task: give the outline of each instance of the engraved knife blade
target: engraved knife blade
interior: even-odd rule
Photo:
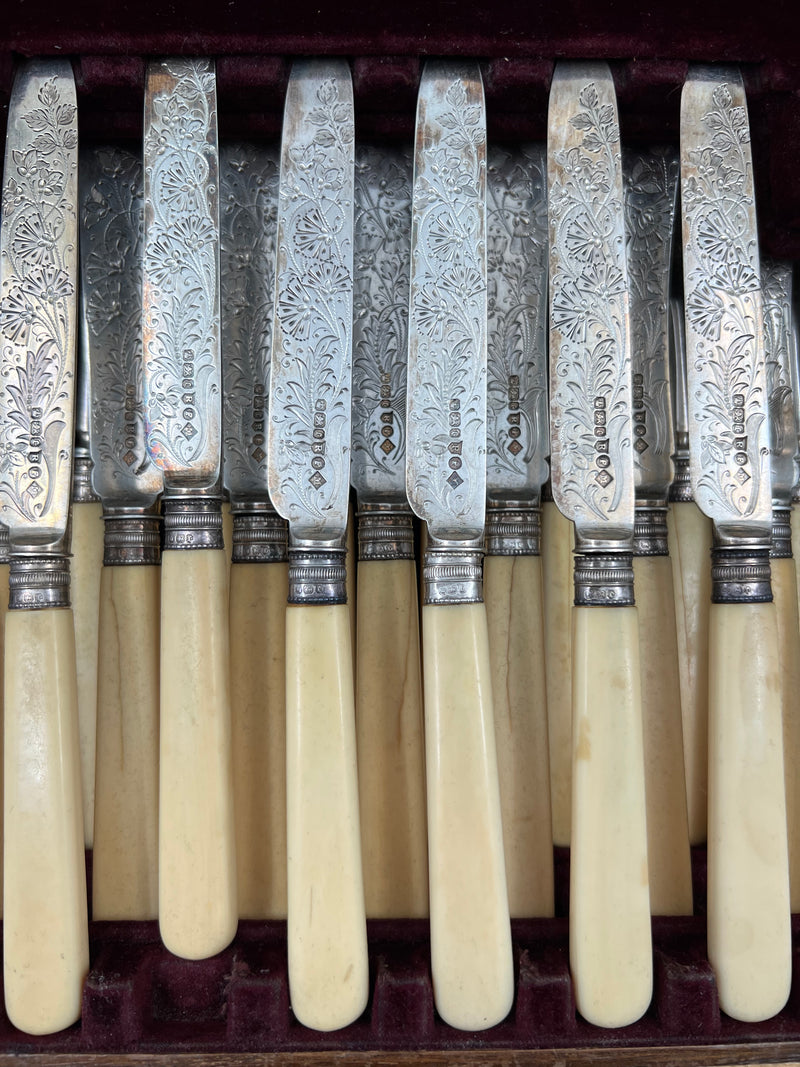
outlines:
[[[792,356],[792,265],[784,261],[761,259],[761,272],[765,337],[765,351],[770,437],[773,509],[785,511],[791,507],[792,490],[800,477],[798,466],[798,426],[795,415],[791,366]],[[773,540],[777,532],[773,525]]]

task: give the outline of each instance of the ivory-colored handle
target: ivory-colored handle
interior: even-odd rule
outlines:
[[[98,666],[98,705],[92,910],[94,920],[146,920],[158,917],[158,832],[160,567],[134,565],[103,567],[101,579]]]
[[[231,698],[239,917],[251,919],[286,919],[286,743],[285,706],[285,616],[288,587],[288,563],[235,563],[230,572]]]
[[[312,1029],[330,1031],[346,1026],[361,1015],[367,1004],[369,979],[360,840],[350,617],[347,605],[290,605],[286,611],[287,853],[288,884],[288,953],[290,1001],[297,1020]]]
[[[796,591],[796,564],[794,558],[776,558],[771,560],[772,587],[778,623],[778,648],[780,668],[786,797],[791,906],[792,913],[800,912],[800,775],[797,770],[800,765],[800,658],[800,624]]]
[[[426,917],[428,913],[428,885],[424,747],[416,564],[414,560],[359,561],[358,568],[358,636],[356,717],[362,852],[366,909],[370,918]]]
[[[797,504],[793,504],[790,514],[791,535],[792,549],[792,555],[795,560],[800,559],[800,517],[798,514]],[[798,602],[800,606],[800,567],[796,567],[796,580]]]
[[[608,608],[583,606],[573,608],[574,719],[572,831],[570,893],[570,960],[578,1010],[589,1022],[602,1027],[620,1027],[636,1021],[646,1010],[652,997],[652,961],[640,675],[637,611],[635,607]]]
[[[702,844],[706,841],[708,793],[708,615],[711,597],[710,557],[712,534],[710,521],[693,502],[672,503],[668,515],[668,532],[676,611],[688,820],[690,845]]]
[[[80,1018],[83,984],[89,968],[88,934],[73,619],[71,609],[13,610],[6,614],[5,654],[4,985],[6,1012],[15,1027],[32,1034],[56,1033]]]
[[[3,608],[0,612],[0,664],[4,664],[5,652],[5,618],[9,595],[9,564],[0,564],[0,604]],[[3,873],[3,866],[2,861],[3,851],[0,847],[0,885],[2,885]],[[2,771],[2,747],[0,747],[0,771]],[[0,727],[0,746],[2,746],[3,731]],[[2,821],[0,821],[0,840],[2,840]],[[0,820],[2,820],[3,805],[0,805]],[[0,795],[2,795],[2,780],[0,780]],[[0,692],[4,691],[0,682]],[[0,893],[0,903],[2,900],[2,893]],[[0,909],[0,919],[3,913]]]
[[[541,560],[539,556],[487,556],[484,565],[484,593],[488,623],[497,761],[499,775],[505,861],[510,915],[514,917],[546,917],[554,915],[553,847],[551,815],[544,646]]]
[[[514,994],[513,967],[493,716],[487,623],[484,604],[426,605],[422,608],[430,887],[431,964],[436,1009],[447,1024],[465,1030],[481,1030],[501,1022],[510,1010]]]
[[[356,678],[357,666],[356,660],[357,652],[357,562],[358,558],[355,510],[351,502],[349,507],[346,534],[346,591],[350,625],[351,650],[353,658],[353,677]]]
[[[781,684],[775,604],[712,604],[710,608],[709,677],[708,956],[714,968],[722,1011],[741,1021],[763,1021],[779,1012],[788,998],[791,980],[791,942],[788,862],[781,711]]]
[[[103,559],[104,525],[102,519],[102,506],[100,502],[75,503],[72,508],[71,575],[71,599],[75,630],[76,659],[84,834],[86,848],[92,848],[94,836],[94,792],[95,784],[98,642],[100,581]]]
[[[563,516],[552,501],[542,503],[542,551],[544,638],[544,654],[548,719],[548,744],[549,748],[551,804],[554,844],[567,847],[570,843],[572,788],[572,639],[573,565],[572,556],[574,536],[572,523]]]
[[[644,741],[650,906],[653,915],[691,915],[693,911],[691,859],[688,830],[675,601],[671,560],[669,556],[634,557],[635,598],[638,611],[642,694],[643,737]]]
[[[230,570],[232,557],[233,537],[233,517],[231,509],[231,503],[227,500],[222,501],[222,523],[224,550],[228,567],[228,577],[230,580]]]
[[[227,563],[223,550],[169,550],[162,555],[161,626],[159,865],[159,923],[163,942],[172,953],[190,959],[206,958],[223,950],[234,937],[237,925],[237,905],[230,720],[229,651]]]

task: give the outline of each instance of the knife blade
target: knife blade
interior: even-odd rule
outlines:
[[[798,618],[797,575],[792,543],[792,492],[798,481],[798,425],[796,421],[792,364],[792,311],[793,269],[789,262],[761,259],[761,272],[765,334],[765,351],[770,437],[773,518],[770,563],[774,602],[778,622],[779,658],[782,687],[782,709],[789,865],[790,905],[792,913],[800,909],[800,792],[794,770],[800,750],[800,721],[796,695],[800,688],[800,622]]]
[[[635,514],[634,533],[634,568],[642,675],[642,704],[645,763],[650,901],[653,915],[692,914],[693,904],[681,714],[676,607],[667,535],[668,492],[673,479],[673,437],[669,374],[669,284],[677,200],[678,152],[671,147],[623,151],[623,174],[632,346]]]
[[[160,524],[157,499],[163,487],[163,476],[146,452],[143,410],[142,293],[143,182],[141,157],[115,146],[101,146],[81,153],[79,179],[81,214],[81,325],[91,387],[89,450],[93,485],[102,503],[104,542],[100,582],[97,681],[97,750],[92,907],[94,919],[152,919],[157,917],[158,853],[158,789]]]
[[[10,102],[3,188],[3,215],[0,239],[0,319],[3,340],[0,373],[0,513],[8,527],[11,551],[10,593],[5,642],[4,990],[7,1015],[18,1029],[37,1034],[59,1031],[79,1019],[83,984],[89,965],[73,621],[69,603],[69,514],[73,436],[77,273],[77,110],[73,75],[68,61],[30,61],[18,68]]]
[[[747,107],[741,76],[735,68],[691,66],[683,89],[681,108],[681,176],[691,480],[698,506],[713,520],[712,601],[710,611],[709,662],[708,954],[715,972],[722,1010],[736,1019],[765,1019],[779,1011],[788,997],[791,974],[791,942],[777,622],[771,589],[769,553],[772,523],[770,455],[762,302]]]
[[[368,966],[360,842],[354,718],[353,667],[344,560],[350,473],[353,277],[354,120],[350,71],[343,60],[306,60],[293,64],[286,97],[282,140],[268,445],[269,493],[277,512],[289,521],[289,602],[286,615],[288,948],[290,1000],[296,1017],[306,1026],[326,1031],[349,1024],[365,1010],[368,993]]]
[[[364,885],[367,915],[374,918],[425,917],[428,913],[427,844],[417,582],[413,522],[405,491],[405,425],[411,213],[413,159],[410,150],[359,144],[356,150],[354,256],[353,397],[351,483],[357,495],[358,557],[356,721]]]
[[[606,64],[557,64],[551,85],[548,120],[548,200],[550,247],[551,464],[553,497],[560,510],[575,523],[575,606],[573,610],[573,791],[570,908],[570,957],[578,1011],[597,1026],[619,1026],[634,1021],[645,1011],[653,993],[637,614],[633,599],[634,479],[630,327],[619,129],[613,80]],[[612,986],[606,981],[610,967],[617,977]]]
[[[486,128],[482,78],[477,64],[428,61],[424,67],[418,95],[413,185],[407,417],[406,489],[411,508],[427,525],[422,618],[428,819],[431,957],[435,1003],[440,1016],[452,1026],[475,1031],[496,1024],[508,1014],[513,997],[513,970],[493,718],[487,625],[481,575],[486,491]]]
[[[237,926],[236,875],[231,761],[227,565],[221,533],[221,506],[218,488],[221,442],[218,177],[215,70],[210,60],[174,58],[148,64],[145,96],[143,326],[146,443],[151,458],[164,475],[164,550],[162,555],[161,632],[159,838],[159,924],[163,942],[176,954],[195,959],[216,954],[232,940]]]
[[[273,509],[268,496],[266,441],[272,331],[279,166],[277,150],[243,144],[223,145],[220,158],[222,335],[225,400],[223,411],[223,488],[228,492],[232,509],[233,547],[230,580],[231,689],[236,831],[239,913],[242,918],[286,918],[285,679],[284,613],[288,586],[287,524]]]
[[[526,144],[516,149],[490,148],[488,156],[487,197],[488,318],[487,351],[487,501],[484,588],[488,622],[493,700],[509,905],[511,916],[552,916],[554,904],[553,856],[540,546],[540,502],[542,485],[548,478],[549,431],[547,373],[547,216],[545,147]]]

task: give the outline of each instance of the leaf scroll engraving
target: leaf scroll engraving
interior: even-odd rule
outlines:
[[[352,481],[357,490],[397,497],[405,497],[405,439],[412,175],[413,163],[410,153],[360,145],[356,151],[355,188],[354,331],[353,376]]]
[[[442,76],[430,79],[431,97],[423,99],[424,81],[420,92],[413,206],[409,368],[407,492],[414,511],[428,522],[432,535],[443,538],[482,536],[485,508],[486,402],[486,311],[487,307],[485,221],[486,153],[482,87],[479,79]],[[449,81],[449,87],[438,97],[437,93]]]
[[[58,538],[66,527],[69,502],[73,415],[75,320],[77,257],[77,150],[76,107],[71,75],[41,78],[23,71],[18,77],[21,92],[16,112],[12,95],[3,190],[2,287],[0,298],[0,338],[2,345],[2,391],[0,395],[0,497],[3,522],[15,533]]]
[[[266,424],[268,409],[273,312],[279,168],[278,153],[243,144],[225,146],[221,152],[221,270],[223,369],[225,400],[223,411],[223,483],[233,498],[265,499],[267,492]]]
[[[699,505],[718,522],[749,518],[758,512],[766,519],[770,509],[766,380],[762,344],[763,325],[748,121],[741,87],[720,79],[710,84],[700,79],[684,88],[684,134],[690,144],[682,159],[682,189],[691,455],[694,489]]]
[[[631,376],[627,269],[626,265],[619,128],[611,83],[582,82],[571,79],[564,83],[563,112],[555,122],[551,100],[549,192],[550,265],[552,469],[553,490],[560,507],[578,523],[614,524],[623,535],[633,526],[633,476],[631,426]]]
[[[761,263],[767,388],[773,500],[776,506],[789,507],[791,503],[791,491],[798,480],[798,440],[791,367],[792,327],[792,263],[763,259]]]
[[[487,486],[489,495],[509,491],[517,496],[538,493],[548,474],[546,458],[549,452],[547,369],[547,271],[548,267],[546,173],[544,146],[527,146],[514,152],[499,148],[490,148],[488,160],[487,201],[488,355],[487,366]]]
[[[354,135],[351,82],[336,67],[310,62],[294,69],[290,83],[281,162],[276,287],[276,316],[273,330],[272,377],[269,412],[269,485],[274,506],[291,523],[294,536],[337,537],[345,532],[349,487],[353,280],[353,155]],[[295,79],[297,69],[307,72]]]
[[[144,357],[145,361],[145,396],[148,450],[156,463],[166,472],[177,474],[192,471],[208,485],[216,481],[219,461],[219,429],[221,408],[219,335],[218,250],[219,242],[215,75],[211,61],[174,59],[151,65],[145,143]]]

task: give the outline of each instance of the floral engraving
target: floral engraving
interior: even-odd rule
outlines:
[[[486,137],[482,83],[472,69],[429,64],[422,78],[418,109],[413,209],[408,388],[408,447],[406,480],[409,500],[416,513],[426,520],[434,537],[480,537],[483,532],[485,505],[486,408]]]
[[[10,106],[8,141],[3,188],[0,314],[0,338],[2,345],[2,390],[0,394],[0,498],[3,522],[16,534],[51,532],[55,540],[65,531],[69,504],[73,416],[77,257],[77,140],[75,86],[67,63],[48,63],[44,77],[42,65],[32,63],[17,76]]]
[[[547,371],[547,273],[548,269],[545,147],[529,146],[513,153],[497,147],[489,150],[487,188],[488,361],[487,398],[487,486],[490,495],[497,490],[537,493],[549,474],[546,460],[549,450]]]
[[[672,147],[652,151],[623,153],[623,169],[632,344],[635,486],[647,497],[666,497],[672,478],[673,431],[669,380],[668,323],[669,280],[678,183],[678,154]]]
[[[411,214],[412,159],[409,152],[391,151],[361,145],[356,149],[355,191],[354,320],[352,462],[352,481],[357,490],[405,498],[405,433]]]
[[[762,259],[761,268],[765,338],[765,352],[769,421],[769,436],[771,456],[772,493],[774,502],[780,506],[789,507],[791,503],[791,491],[798,480],[798,436],[792,379],[792,263]]]
[[[269,415],[269,488],[274,506],[292,524],[294,536],[339,537],[345,530],[349,489],[351,369],[352,365],[354,129],[351,80],[345,63],[311,61],[295,64],[287,93],[285,130],[282,144],[277,249],[276,308],[273,337]]]
[[[144,146],[145,159],[144,344],[147,443],[151,456],[163,471],[177,474],[190,471],[208,484],[216,480],[219,460],[221,406],[218,271],[218,168],[216,144],[216,105],[214,68],[212,61],[175,59],[153,64],[149,67]]]
[[[716,522],[751,517],[758,511],[766,518],[771,507],[768,471],[767,404],[762,332],[763,328],[749,130],[742,86],[720,76],[689,78],[684,89],[682,120],[682,193],[684,240],[684,268],[692,478],[698,503]]]
[[[142,260],[143,192],[141,159],[117,147],[104,147],[85,153],[81,158],[81,254],[82,294],[92,387],[91,413],[91,449],[94,462],[93,481],[103,501],[151,499],[160,492],[162,477],[147,453],[144,427],[142,329]]]
[[[277,152],[248,145],[223,146],[220,161],[221,189],[221,245],[220,252],[222,311],[223,373],[225,400],[223,411],[223,483],[233,499],[244,497],[266,499],[267,487],[266,423],[268,410],[270,357],[272,336],[279,166]]]
[[[551,98],[548,157],[551,300],[551,437],[553,490],[560,507],[578,523],[612,524],[623,533],[633,527],[633,471],[631,429],[631,372],[620,144],[611,76],[581,82],[571,79],[554,82]]]

